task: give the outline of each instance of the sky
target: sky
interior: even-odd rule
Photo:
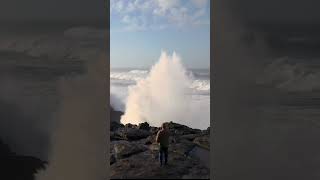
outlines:
[[[210,0],[111,0],[110,5],[110,48],[111,68],[148,68],[154,64],[159,59],[162,49],[171,54],[174,50],[182,59],[182,63],[188,68],[209,68],[210,64]]]

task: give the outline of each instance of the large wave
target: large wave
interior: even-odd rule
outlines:
[[[145,78],[148,72],[149,71],[143,70],[132,70],[128,72],[111,72],[110,74],[110,78],[113,80],[122,80],[123,83],[126,83],[128,80],[129,84],[131,82],[133,83],[140,80]]]
[[[137,124],[143,122],[147,122],[154,126],[160,126],[162,122],[172,121],[198,128],[206,128],[209,126],[208,115],[203,112],[199,111],[192,106],[191,95],[194,89],[209,91],[210,89],[210,83],[208,86],[208,80],[193,80],[192,76],[189,76],[187,70],[183,65],[179,56],[174,52],[172,56],[163,51],[158,62],[152,67],[150,71],[131,71],[128,73],[122,74],[116,73],[110,76],[119,78],[120,77],[126,80],[135,80],[136,84],[128,87],[128,96],[125,103],[125,112],[120,121],[125,124],[130,123]],[[198,122],[194,122],[196,118]]]

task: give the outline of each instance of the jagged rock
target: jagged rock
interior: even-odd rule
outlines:
[[[207,135],[203,136],[201,136],[194,139],[193,142],[201,147],[206,149],[209,150],[210,150],[210,144],[209,140],[210,142],[209,138],[211,138]]]
[[[110,139],[111,141],[120,140],[128,140],[126,138],[122,136],[119,132],[110,132]]]
[[[146,122],[142,123],[140,123],[138,127],[138,129],[146,130],[149,131],[150,129],[150,127],[148,123]]]
[[[176,123],[175,123],[171,121],[172,122],[168,123],[168,127],[171,129],[181,129],[190,128],[188,127],[187,126]]]
[[[193,141],[195,138],[201,136],[198,134],[186,134],[188,135],[183,135],[179,137],[182,139],[186,139],[190,141]]]
[[[149,136],[150,135],[152,134],[149,131],[137,129],[129,129],[128,127],[124,133],[124,137],[127,139],[131,141],[132,140],[137,140],[145,138]]]
[[[197,129],[193,129],[188,127],[188,126],[183,125],[171,122],[169,123],[168,124],[169,128],[171,133],[173,134],[180,135],[193,134],[197,134],[201,133],[201,130]]]
[[[152,134],[157,134],[157,132],[161,129],[157,127],[152,127],[151,126],[150,131]]]
[[[148,150],[146,149],[148,148],[143,145],[126,141],[116,141],[114,144],[114,150],[116,159],[120,159],[128,157],[134,154],[142,152]]]
[[[130,128],[137,128],[137,125],[136,125],[129,123],[125,125],[125,128],[129,129]]]
[[[120,128],[123,128],[125,126],[123,124],[113,121],[111,121],[110,125],[110,129],[111,131],[115,131]]]

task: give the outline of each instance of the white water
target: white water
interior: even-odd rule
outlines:
[[[158,62],[149,70],[129,70],[125,71],[111,72],[110,76],[111,80],[111,105],[117,110],[125,111],[125,113],[121,120],[124,124],[128,123],[137,124],[143,122],[147,122],[153,126],[160,126],[162,122],[172,121],[186,125],[193,128],[206,129],[210,124],[210,84],[209,75],[205,78],[195,78],[184,66],[181,59],[175,52],[170,56],[166,52],[162,52]]]

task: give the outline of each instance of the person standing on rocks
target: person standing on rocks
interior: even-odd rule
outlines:
[[[168,157],[168,153],[169,141],[170,133],[168,127],[166,123],[163,123],[161,128],[158,132],[156,138],[156,142],[159,143],[159,154],[160,166],[164,165],[163,164],[163,158],[164,156],[164,161],[165,165],[167,165]]]

